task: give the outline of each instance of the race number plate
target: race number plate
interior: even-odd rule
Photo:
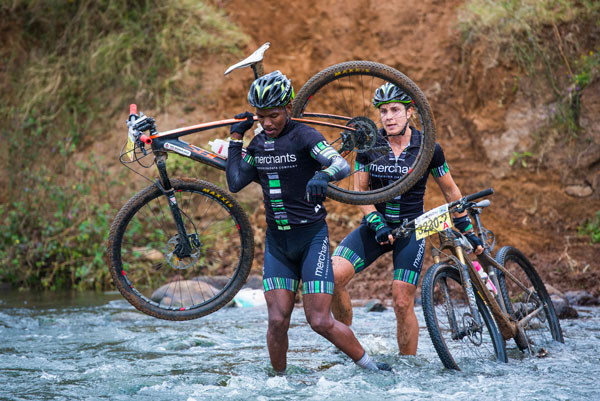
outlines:
[[[125,153],[129,155],[130,160],[133,161],[134,159],[134,151],[133,153],[134,147],[134,141],[131,134],[128,134],[128,137],[127,142],[125,148]]]
[[[442,205],[442,206],[435,208],[420,216],[415,220],[416,238],[418,240],[451,227],[451,220],[447,205]]]

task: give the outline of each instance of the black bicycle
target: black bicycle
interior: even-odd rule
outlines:
[[[120,160],[125,165],[136,163],[147,168],[157,166],[158,178],[128,201],[118,213],[111,227],[108,242],[109,267],[115,285],[127,300],[142,312],[161,319],[184,320],[205,316],[228,304],[245,283],[250,272],[254,253],[253,230],[243,209],[229,193],[204,180],[169,177],[165,161],[172,153],[221,170],[225,170],[226,158],[179,139],[193,133],[229,126],[239,121],[235,119],[208,122],[162,132],[158,131],[155,119],[137,112],[137,106],[131,105],[127,141],[121,152]],[[351,164],[353,171],[347,179],[329,184],[328,197],[353,204],[367,204],[384,201],[408,190],[424,172],[431,158],[435,144],[435,131],[430,108],[425,97],[415,84],[403,74],[390,67],[373,62],[357,61],[335,65],[317,74],[302,87],[293,104],[292,119],[318,126],[328,140]],[[378,151],[382,157],[388,157],[389,147],[380,145],[377,112],[370,102],[374,91],[385,82],[391,82],[400,87],[413,98],[415,111],[412,124],[423,133],[423,140],[410,171],[400,180],[377,190],[362,191],[354,189],[353,175],[370,166],[354,169],[354,159],[359,152]],[[256,78],[262,74],[262,59],[270,43],[266,43],[249,57],[228,68],[225,75],[238,68],[251,67]]]
[[[416,229],[418,239],[437,233],[440,240],[439,245],[434,244],[432,251],[435,264],[428,269],[422,283],[422,298],[423,312],[430,337],[444,367],[460,370],[460,364],[471,363],[476,359],[507,361],[505,340],[513,339],[519,350],[543,357],[548,351],[544,348],[553,341],[564,343],[561,327],[552,302],[542,280],[531,263],[522,252],[511,246],[505,246],[498,251],[494,258],[491,254],[495,245],[495,235],[481,224],[480,212],[490,204],[489,200],[473,202],[494,192],[491,188],[433,209],[417,219],[406,223],[395,231],[395,236],[407,235]],[[475,232],[484,244],[484,252],[477,256],[477,260],[472,260],[466,255],[474,249],[463,235],[452,229],[450,213],[467,211],[474,223]]]

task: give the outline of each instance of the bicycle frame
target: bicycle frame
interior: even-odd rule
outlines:
[[[153,119],[149,119],[144,117],[132,122],[133,127],[137,121],[144,121],[144,131],[148,130],[150,134],[142,139],[139,146],[150,145],[159,174],[159,187],[168,199],[170,208],[172,212],[180,239],[189,238],[184,225],[180,210],[173,195],[174,191],[171,185],[166,167],[166,160],[169,153],[175,153],[179,155],[224,171],[226,167],[226,158],[205,149],[181,140],[180,137],[203,131],[229,126],[242,120],[234,119],[229,119],[209,122],[162,132],[158,132]],[[293,120],[304,123],[338,128],[353,131],[354,128],[336,124],[299,118],[293,118]],[[190,257],[191,247],[189,241],[180,241],[175,253],[180,258]],[[335,116],[336,118],[344,120],[351,120],[347,117]],[[134,105],[132,110],[137,109]]]
[[[151,141],[152,150],[154,153],[159,152],[173,152],[196,161],[225,171],[226,159],[219,155],[207,150],[180,140],[180,137],[203,131],[229,126],[241,121],[236,119],[223,120],[204,123],[154,134],[148,137]],[[308,124],[332,127],[350,131],[354,131],[354,127],[300,118],[292,118],[292,120]],[[339,119],[350,120],[350,117],[343,117],[339,116]],[[258,118],[254,117],[255,121]]]
[[[442,261],[441,255],[444,249],[450,250],[453,255],[447,255],[446,259],[454,259],[454,263],[459,262],[463,269],[459,269],[465,290],[469,298],[472,315],[477,316],[476,323],[481,323],[472,293],[473,287],[478,291],[491,311],[502,335],[505,340],[517,337],[525,325],[543,309],[543,305],[519,320],[514,319],[508,315],[506,306],[500,292],[495,296],[489,291],[470,259],[466,257],[463,247],[451,230],[442,232],[439,236],[441,243],[439,249],[432,250],[435,263]],[[513,274],[508,271],[491,256],[488,244],[484,244],[484,252],[476,257],[496,287],[500,288],[496,275],[493,268],[501,272],[510,280],[531,296],[535,297],[534,293],[519,281]],[[483,229],[479,217],[479,212],[471,213],[474,220],[474,224],[480,237],[482,237]]]

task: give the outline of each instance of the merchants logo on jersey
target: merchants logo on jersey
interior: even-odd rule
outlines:
[[[410,166],[403,164],[394,164],[392,165],[388,164],[384,164],[372,163],[370,166],[370,171],[371,175],[377,178],[384,178],[397,179],[406,174],[410,171]]]
[[[273,155],[261,156],[257,155],[254,157],[256,165],[269,165],[278,164],[295,163],[297,159],[295,154],[291,153],[287,153],[282,155]]]

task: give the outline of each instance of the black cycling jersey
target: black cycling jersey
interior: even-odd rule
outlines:
[[[237,192],[258,177],[263,191],[267,225],[280,230],[287,230],[316,222],[325,219],[327,210],[321,205],[314,205],[304,199],[307,183],[322,166],[329,166],[325,171],[336,181],[348,175],[349,167],[347,163],[325,140],[322,134],[307,125],[290,120],[277,138],[270,138],[262,131],[254,137],[246,150],[242,150],[242,143],[230,142],[226,169],[228,185],[232,192]]]
[[[370,181],[370,189],[377,189],[387,185],[408,173],[414,162],[422,140],[422,133],[411,126],[412,132],[410,143],[398,157],[390,150],[386,157],[379,151],[370,151],[357,154],[356,161],[356,170],[361,170],[369,173]],[[400,223],[404,218],[413,219],[424,213],[424,196],[429,172],[438,178],[448,173],[448,167],[441,146],[436,142],[434,154],[426,172],[409,191],[387,202],[376,204],[376,209],[385,216],[386,221],[390,223]],[[379,132],[383,134],[378,138],[376,145],[380,147],[387,145],[387,137],[383,129]]]

